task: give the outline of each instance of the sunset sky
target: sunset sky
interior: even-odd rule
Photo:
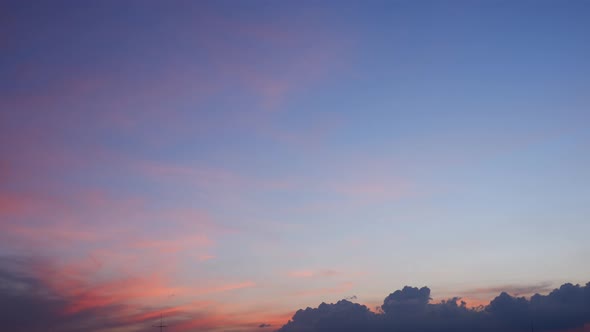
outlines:
[[[162,312],[173,331],[267,331],[282,327],[298,309],[349,298],[372,309],[382,304],[386,295],[407,285],[432,289],[433,302],[459,295],[469,306],[486,305],[502,291],[519,296],[546,294],[563,283],[586,284],[590,279],[590,1],[584,1],[138,1],[0,1],[0,286],[16,290],[26,280],[63,300],[58,317],[76,317],[63,326],[59,319],[46,324],[56,331],[69,331],[98,318],[110,321],[96,331],[148,331]]]

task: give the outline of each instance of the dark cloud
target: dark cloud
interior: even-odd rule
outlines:
[[[420,289],[406,286],[402,290],[398,290],[386,297],[381,308],[385,313],[394,315],[401,314],[412,314],[424,311],[430,299],[430,289],[426,287]]]
[[[263,324],[261,324],[257,327],[262,328],[266,328],[271,326],[271,324],[261,323]]]
[[[586,324],[590,324],[590,282],[585,286],[566,284],[546,295],[536,294],[529,299],[512,296],[503,291],[486,306],[478,308],[467,308],[466,303],[457,297],[434,304],[430,302],[430,289],[426,287],[419,288],[407,287],[390,294],[384,300],[380,313],[373,313],[365,306],[344,300],[331,304],[322,303],[318,308],[309,308],[297,311],[291,320],[277,332],[318,332],[339,331],[350,332],[354,331],[379,332],[389,331],[406,332],[497,331],[530,331],[532,323],[536,331],[558,331],[581,328]]]
[[[290,321],[279,330],[284,332],[293,331],[361,331],[368,326],[372,326],[375,315],[366,306],[358,304],[346,300],[342,300],[334,304],[328,304],[324,303],[320,304],[318,308],[313,309],[308,307],[304,310],[298,310]]]

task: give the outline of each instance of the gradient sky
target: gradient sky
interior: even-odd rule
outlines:
[[[130,312],[148,307],[155,313],[198,312],[204,315],[170,331],[201,329],[222,330],[284,324],[296,309],[353,296],[371,308],[381,303],[383,295],[407,285],[431,287],[435,300],[458,294],[474,305],[489,301],[501,289],[524,295],[547,291],[564,282],[586,283],[590,274],[590,221],[590,1],[247,1],[4,1],[0,3],[0,257],[34,257],[32,268],[59,294],[86,295],[69,312],[110,304],[123,304]]]

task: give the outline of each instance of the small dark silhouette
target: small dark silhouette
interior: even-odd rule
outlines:
[[[153,325],[153,327],[157,327],[160,328],[160,332],[162,332],[165,327],[167,327],[167,325],[163,325],[163,318],[161,314],[161,317],[159,325]]]

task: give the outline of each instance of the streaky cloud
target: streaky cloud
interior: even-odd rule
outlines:
[[[58,266],[49,259],[24,256],[0,256],[0,321],[2,325],[0,330],[25,332],[50,331],[70,332],[79,331],[150,331],[152,325],[163,314],[176,331],[190,331],[194,329],[213,329],[222,326],[238,326],[253,323],[237,320],[230,316],[217,313],[208,300],[185,302],[169,306],[158,306],[142,304],[181,291],[189,291],[192,295],[215,294],[254,286],[253,282],[245,282],[198,289],[178,289],[169,287],[156,278],[143,279],[135,277],[96,282],[89,281],[89,271],[76,271],[77,267],[66,268]]]

